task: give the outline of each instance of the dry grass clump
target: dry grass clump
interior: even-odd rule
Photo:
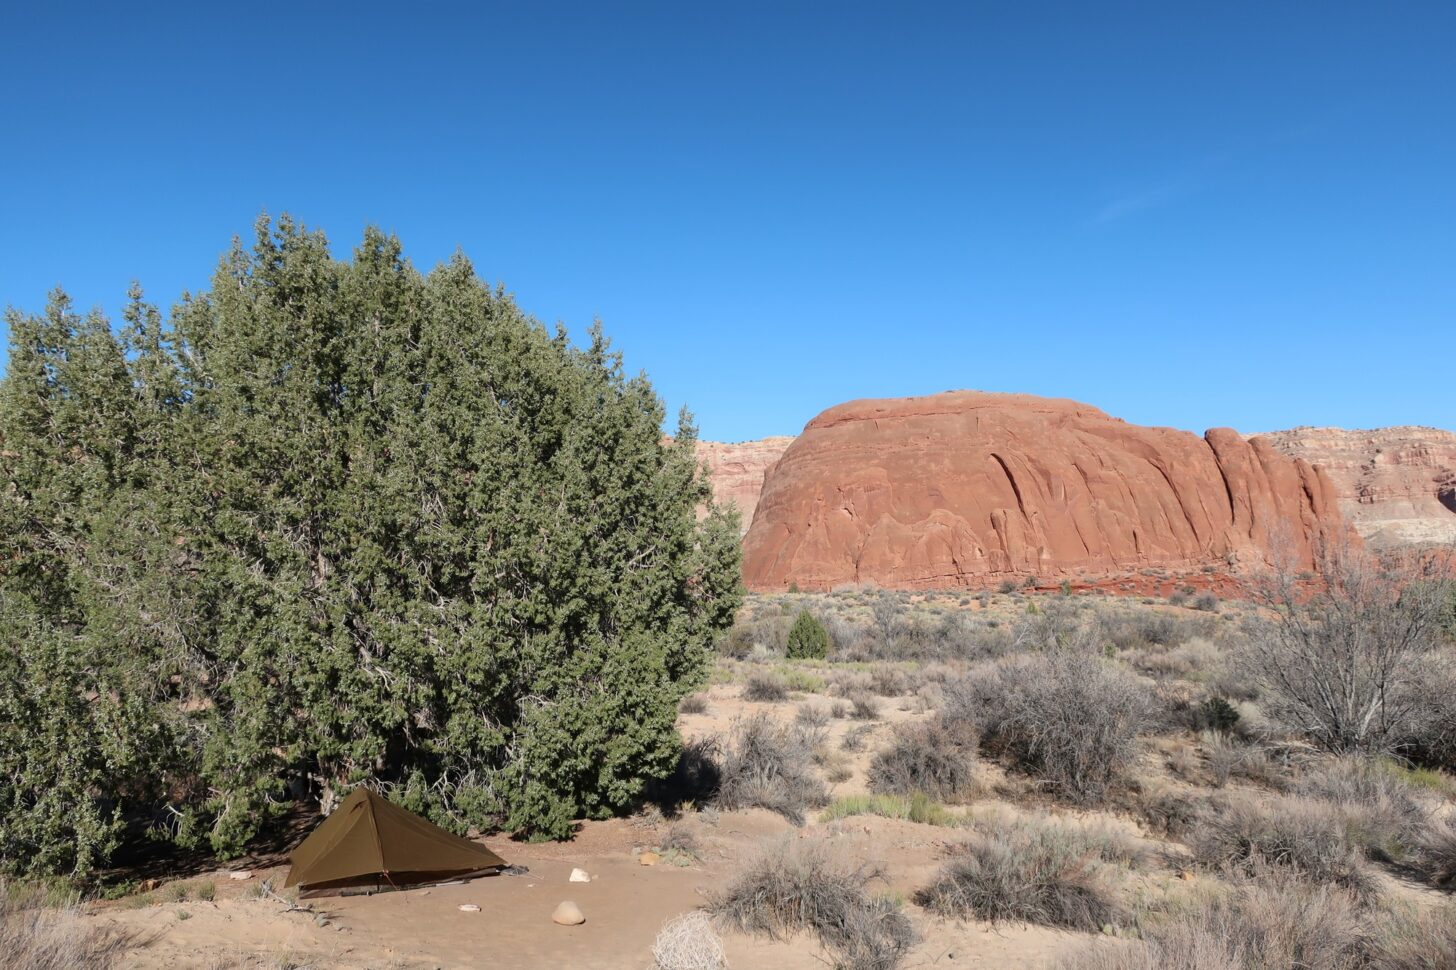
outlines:
[[[1282,775],[1263,747],[1245,742],[1219,731],[1205,731],[1199,737],[1213,785],[1222,788],[1235,778],[1279,788],[1282,782]]]
[[[18,970],[105,970],[119,966],[133,947],[133,938],[114,929],[85,924],[75,906],[48,906],[40,896],[13,885],[0,882],[0,949],[6,967]]]
[[[1218,870],[1233,869],[1253,874],[1271,866],[1286,869],[1309,881],[1340,887],[1363,901],[1371,902],[1379,891],[1359,845],[1352,839],[1347,816],[1338,806],[1322,800],[1295,796],[1275,796],[1257,799],[1244,796],[1215,801],[1188,834],[1188,843],[1198,864]]]
[[[1431,885],[1448,892],[1456,892],[1456,822],[1449,817],[1431,823],[1416,834],[1410,860],[1411,864]]]
[[[710,916],[702,910],[694,910],[669,919],[663,926],[654,943],[652,951],[657,970],[725,970],[728,964],[721,941],[712,926]]]
[[[1094,946],[1055,963],[1056,970],[1291,970],[1355,970],[1368,967],[1366,920],[1348,896],[1328,886],[1314,886],[1270,873],[1261,878],[1241,878],[1227,891],[1197,897],[1171,911],[1153,915],[1139,922],[1141,942]]]
[[[938,717],[926,723],[903,725],[896,729],[890,746],[877,752],[871,762],[868,772],[868,784],[871,791],[883,794],[911,795],[919,792],[944,801],[968,797],[975,790],[975,735],[964,726],[951,725]]]
[[[954,918],[975,917],[992,922],[1015,921],[1096,932],[1106,925],[1123,923],[1128,915],[1105,859],[1125,852],[1104,832],[1092,833],[1045,818],[978,824],[976,836],[949,851],[949,858],[932,884],[916,893],[916,902],[939,915]]]
[[[813,931],[841,970],[894,970],[915,942],[915,933],[908,919],[889,898],[871,896],[866,887],[885,878],[879,868],[838,856],[823,842],[783,839],[770,844],[710,905],[718,920],[738,931],[765,935],[781,941],[800,931]]]
[[[1349,837],[1373,857],[1391,861],[1402,861],[1430,817],[1422,792],[1405,777],[1393,762],[1351,755],[1329,759],[1301,777],[1295,786],[1302,795],[1323,799],[1339,807],[1345,817]]]
[[[909,796],[876,794],[846,796],[835,800],[823,813],[821,820],[827,822],[858,815],[871,815],[937,826],[948,826],[957,824],[960,819],[925,794],[918,792]]]
[[[789,695],[788,687],[782,679],[776,675],[767,673],[751,673],[747,680],[741,694],[742,698],[747,701],[776,703],[786,701]]]
[[[708,704],[706,695],[701,693],[694,693],[684,697],[679,705],[679,713],[684,714],[702,714],[707,712]]]
[[[1456,966],[1456,902],[1417,911],[1398,911],[1384,916],[1381,923],[1380,938],[1371,962],[1371,970],[1445,970]]]
[[[1153,710],[1149,690],[1135,676],[1092,653],[1072,648],[1031,655],[1014,655],[973,671],[965,679],[947,688],[946,718],[953,721],[965,720],[980,727],[983,752],[1003,756],[1067,798],[1083,803],[1102,799],[1111,783],[1137,759],[1139,733],[1151,723]]]
[[[814,751],[821,739],[819,735],[798,725],[785,725],[759,714],[738,721],[721,745],[716,801],[720,808],[730,810],[753,807],[761,807],[781,814],[795,825],[803,825],[805,809],[824,805],[828,801],[824,785],[811,769]]]

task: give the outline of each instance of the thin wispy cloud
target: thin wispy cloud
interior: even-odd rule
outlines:
[[[1094,221],[1099,224],[1114,222],[1138,213],[1163,206],[1186,194],[1188,190],[1186,186],[1178,183],[1165,183],[1118,197],[1107,203],[1098,213]]]

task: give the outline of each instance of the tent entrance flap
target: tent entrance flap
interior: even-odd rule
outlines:
[[[415,886],[484,875],[503,868],[507,863],[488,848],[453,834],[363,788],[359,787],[290,854],[291,868],[284,887],[298,886],[304,896],[326,895],[351,890],[365,891]]]

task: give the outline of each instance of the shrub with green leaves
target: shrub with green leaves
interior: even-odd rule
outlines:
[[[334,260],[324,238],[286,219],[260,222],[252,249],[234,243],[206,292],[185,296],[167,320],[134,291],[119,335],[97,313],[79,317],[59,292],[42,315],[9,314],[10,360],[0,395],[0,867],[80,872],[103,861],[128,820],[149,820],[163,835],[236,853],[302,789],[328,806],[348,787],[367,782],[454,829],[500,826],[538,836],[564,836],[572,819],[621,811],[676,763],[676,704],[705,681],[712,640],[729,625],[740,598],[736,522],[718,508],[696,521],[710,494],[694,455],[695,431],[687,414],[665,442],[663,404],[644,377],[628,378],[598,328],[581,348],[522,313],[502,290],[485,285],[461,255],[424,275],[405,259],[397,240],[370,229],[350,261]]]
[[[828,655],[829,638],[824,626],[806,609],[801,610],[789,634],[787,644],[787,658],[792,659],[823,659]]]

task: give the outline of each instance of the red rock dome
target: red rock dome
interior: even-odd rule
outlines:
[[[1228,573],[1271,560],[1283,548],[1308,568],[1316,541],[1348,534],[1329,481],[1320,470],[1228,429],[1212,429],[1203,437],[1173,429],[1135,426],[1076,401],[958,390],[928,397],[855,401],[829,409],[811,421],[768,472],[744,548],[744,580],[752,589],[824,589],[847,583],[869,583],[898,588],[983,586],[1011,576],[1117,575],[1150,566],[1193,570],[1210,564]]]

